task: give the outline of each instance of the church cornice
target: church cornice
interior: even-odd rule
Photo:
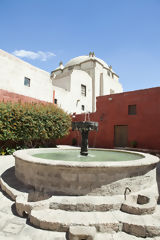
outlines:
[[[68,71],[73,70],[74,67],[79,66],[80,66],[85,63],[89,62],[93,61],[91,62],[96,62],[100,64],[103,68],[109,71],[113,74],[119,78],[119,75],[118,75],[109,68],[106,67],[99,61],[97,59],[91,58],[92,59],[88,59],[80,63],[70,66],[65,67],[62,69],[56,69],[51,72],[51,74],[52,76],[52,73],[56,73],[57,71],[61,71],[61,73],[66,69],[70,70]],[[68,69],[71,68],[73,69]]]

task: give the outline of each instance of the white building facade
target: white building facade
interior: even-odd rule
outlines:
[[[115,93],[119,93],[123,91],[121,84],[120,85],[118,75],[102,60],[98,58],[92,52],[87,56],[82,56],[71,59],[64,67],[61,62],[58,68],[51,72],[51,74],[28,63],[0,49],[0,89],[10,92],[23,95],[29,97],[48,102],[55,103],[67,112],[72,114],[73,113],[92,112],[96,111],[96,97]]]
[[[59,98],[59,91],[55,95],[56,100],[57,98],[57,102],[63,109],[63,104],[68,104],[64,107],[71,112],[81,113],[82,112],[92,112],[96,111],[96,97],[110,94],[119,93],[123,91],[122,85],[119,82],[119,76],[113,71],[111,66],[109,66],[102,60],[96,57],[95,57],[94,53],[90,52],[88,56],[81,56],[71,59],[64,67],[61,61],[58,68],[51,72],[51,78],[54,86],[56,86],[65,89],[65,90],[69,100],[68,103],[64,103],[64,99]]]
[[[0,50],[0,89],[7,90],[7,91],[26,96],[40,100],[48,102],[53,102],[53,87],[52,82],[50,79],[50,75],[49,73],[38,68],[12,55],[2,50]]]

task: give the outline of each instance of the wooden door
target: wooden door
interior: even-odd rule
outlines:
[[[128,126],[126,125],[115,125],[114,128],[114,146],[117,147],[126,147],[128,144]]]

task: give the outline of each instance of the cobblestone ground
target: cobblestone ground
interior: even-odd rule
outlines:
[[[65,235],[67,235],[64,233],[49,231],[39,229],[32,226],[28,223],[26,218],[22,218],[18,216],[16,214],[14,201],[10,200],[10,198],[4,193],[0,190],[0,240],[38,240],[64,240],[66,239]],[[9,156],[4,156],[6,157],[0,157],[0,174],[2,174],[7,168],[12,166],[14,165],[14,161],[13,157]]]
[[[13,202],[5,193],[3,193],[0,189],[0,240],[66,240],[66,233],[61,232],[57,232],[42,230],[34,227],[29,224],[26,218],[22,218],[16,215],[14,200]],[[142,238],[138,238],[124,233],[117,233],[114,238],[111,234],[107,234],[107,238],[103,236],[97,239],[104,240],[110,239],[113,240],[137,240],[141,239],[142,240]],[[0,175],[8,168],[13,166],[14,164],[14,158],[11,156],[6,156],[4,157],[0,156]],[[160,240],[160,237],[155,237],[157,238],[153,238],[151,239]],[[147,240],[152,240],[150,239],[152,238],[147,238]],[[160,167],[159,170],[160,172]]]
[[[11,240],[17,239],[32,240],[39,239],[44,240],[48,240],[52,239],[59,240],[65,239],[65,233],[60,233],[38,229],[28,224],[26,218],[22,218],[18,216],[16,216],[16,212],[14,206],[14,202],[8,198],[1,192],[0,193],[0,240],[6,240],[4,239]]]

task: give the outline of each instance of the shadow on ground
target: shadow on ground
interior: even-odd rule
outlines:
[[[1,175],[2,180],[11,188],[18,191],[20,193],[28,193],[28,197],[27,201],[30,202],[40,201],[42,200],[49,199],[53,194],[43,191],[45,190],[40,191],[36,190],[33,186],[26,186],[20,181],[16,178],[15,173],[15,167],[12,167],[8,169]]]
[[[28,193],[31,189],[25,186],[24,185],[24,184],[17,179],[15,175],[15,167],[12,167],[8,169],[1,175],[2,180],[12,188],[16,190],[24,193]]]

